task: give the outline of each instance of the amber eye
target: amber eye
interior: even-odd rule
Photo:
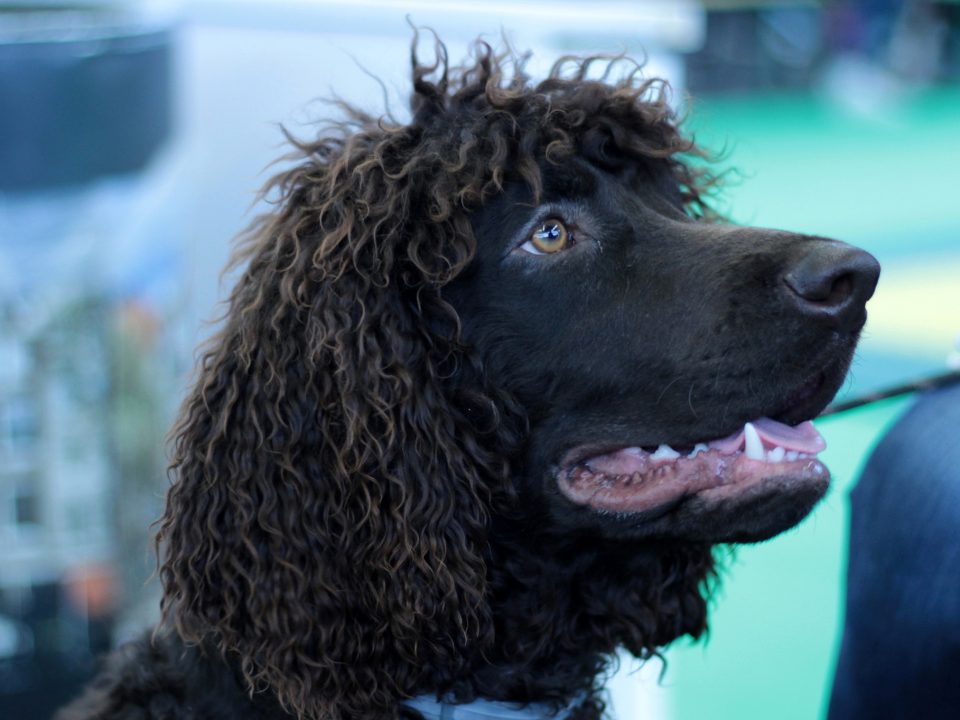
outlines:
[[[552,254],[566,249],[571,243],[571,236],[565,225],[557,219],[549,219],[538,226],[531,235],[529,241],[522,246],[529,251],[538,254]]]

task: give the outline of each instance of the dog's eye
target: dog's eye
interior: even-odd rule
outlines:
[[[556,219],[549,219],[538,226],[531,235],[528,241],[521,246],[522,249],[533,254],[550,254],[559,252],[566,249],[572,242],[571,234],[563,223]]]

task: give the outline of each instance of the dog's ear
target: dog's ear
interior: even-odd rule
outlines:
[[[456,196],[440,174],[429,178],[419,163],[415,132],[407,128],[383,129],[357,118],[339,137],[300,145],[301,161],[272,182],[279,197],[277,211],[257,221],[239,251],[245,269],[230,298],[225,324],[203,357],[198,378],[175,430],[174,480],[157,540],[163,551],[164,616],[186,641],[215,647],[236,664],[252,690],[271,689],[286,709],[304,718],[389,716],[397,698],[415,691],[427,672],[440,679],[456,675],[461,659],[477,652],[490,633],[483,550],[490,499],[505,482],[506,469],[486,447],[466,409],[450,401],[448,377],[458,362],[457,318],[439,292],[473,257],[470,225],[447,198]]]

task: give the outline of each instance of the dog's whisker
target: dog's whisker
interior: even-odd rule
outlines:
[[[691,383],[688,391],[687,398],[687,403],[689,408],[695,419],[699,419],[699,416],[693,404],[693,395],[695,387],[695,383]]]
[[[663,398],[666,394],[669,389],[677,382],[681,379],[680,376],[676,376],[667,383],[661,391],[656,400],[654,404],[659,405]]]

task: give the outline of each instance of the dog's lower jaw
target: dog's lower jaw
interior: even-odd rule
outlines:
[[[674,495],[671,500],[636,513],[608,511],[580,506],[572,509],[573,520],[584,527],[596,526],[598,531],[611,538],[662,539],[715,543],[747,543],[767,540],[796,525],[806,517],[829,489],[830,476],[825,466],[810,460],[796,475],[788,473],[765,476],[754,482],[719,485],[695,493]]]

